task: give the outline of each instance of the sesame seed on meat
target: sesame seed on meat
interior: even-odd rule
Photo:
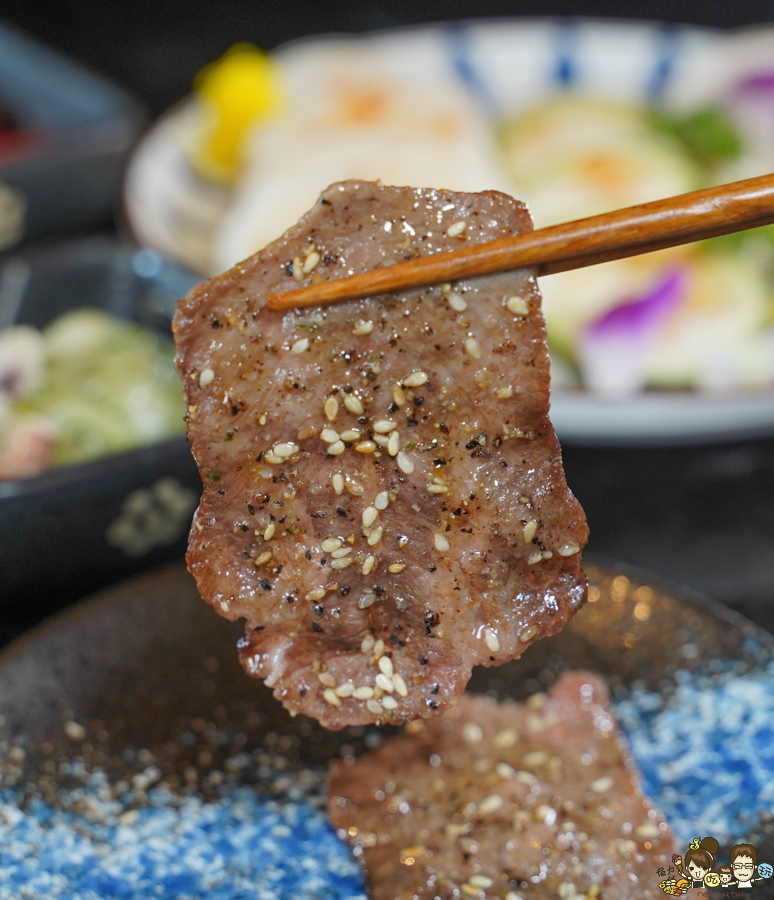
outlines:
[[[247,673],[264,680],[287,709],[312,716],[331,728],[372,722],[401,723],[442,710],[464,689],[474,665],[497,665],[520,655],[533,641],[558,631],[586,600],[586,582],[579,561],[588,534],[582,511],[566,486],[557,440],[548,419],[548,360],[538,287],[530,270],[489,275],[333,305],[277,313],[266,309],[266,295],[400,261],[528,230],[532,225],[524,205],[501,193],[464,194],[351,181],[330,186],[316,206],[281,238],[230,271],[196,288],[179,305],[174,327],[187,404],[197,410],[188,420],[189,436],[205,487],[189,537],[188,564],[204,599],[229,620],[245,619],[247,637],[238,650]],[[406,224],[387,233],[381,225],[387,220]],[[330,674],[327,696],[317,672]],[[389,659],[390,675],[377,661]]]

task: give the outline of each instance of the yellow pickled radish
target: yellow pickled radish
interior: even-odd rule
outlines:
[[[280,105],[281,89],[279,66],[270,55],[250,44],[240,43],[230,48],[223,56],[200,71],[194,82],[194,92],[201,105],[203,114],[202,134],[192,154],[191,162],[202,175],[223,184],[234,184],[242,166],[245,142],[251,128],[277,111]]]

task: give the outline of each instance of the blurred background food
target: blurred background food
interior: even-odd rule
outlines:
[[[539,227],[767,172],[774,167],[772,54],[774,31],[723,36],[688,28],[671,33],[656,25],[511,21],[499,24],[471,23],[349,37],[307,38],[268,54],[247,43],[238,44],[196,76],[192,97],[168,113],[141,144],[128,169],[125,194],[127,219],[136,236],[207,276],[224,270],[271,241],[312,206],[322,186],[351,176],[464,190],[501,189],[526,200]],[[582,388],[603,399],[630,398],[644,390],[726,392],[767,389],[747,428],[774,429],[774,228],[766,229],[547,278],[543,283],[549,343],[554,361],[554,389]],[[668,430],[646,409],[639,412],[657,439],[668,439]],[[560,435],[578,437],[559,407],[556,415]],[[599,429],[603,438],[626,438],[611,419]],[[712,409],[698,436],[707,437],[723,412]],[[695,436],[686,418],[683,435]],[[711,84],[700,76],[712,68]]]
[[[203,276],[224,268],[278,234],[308,207],[325,182],[354,175],[467,189],[497,188],[527,199],[538,226],[773,169],[774,149],[774,36],[768,4],[560,2],[406,2],[206,2],[70,0],[53,8],[39,0],[6,0],[0,18],[0,325],[26,328],[12,333],[39,362],[58,316],[78,335],[110,330],[98,309],[149,329],[147,341],[162,349],[175,299]],[[542,280],[554,366],[553,414],[559,428],[568,476],[592,523],[591,551],[655,569],[769,622],[774,591],[774,348],[772,344],[772,235],[767,230]],[[73,463],[41,474],[0,481],[0,597],[9,598],[8,634],[80,594],[181,554],[198,484],[185,440],[150,433],[152,421],[179,428],[167,361],[145,365],[141,350],[108,355],[113,374],[98,392],[112,414],[121,407],[112,387],[134,386],[144,396],[141,423],[87,409],[58,376],[3,405],[0,433],[22,412],[53,461]],[[157,442],[128,450],[128,434]],[[76,452],[98,452],[112,455],[78,461]],[[69,412],[51,413],[55,393]],[[479,17],[481,26],[447,24]]]
[[[66,313],[46,325],[42,331],[24,325],[12,326],[0,332],[0,479],[34,476],[57,466],[73,464],[150,444],[184,433],[184,410],[178,376],[174,367],[174,344],[143,326],[127,323],[101,310],[83,308]]]

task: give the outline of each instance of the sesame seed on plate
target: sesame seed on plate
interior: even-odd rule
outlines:
[[[362,515],[362,522],[365,527],[370,527],[375,522],[378,517],[378,510],[372,506],[364,508]]]
[[[326,427],[321,431],[319,436],[321,440],[327,443],[334,443],[340,439],[339,433],[330,427]]]
[[[374,699],[368,699],[366,702],[367,709],[373,714],[380,714],[383,710],[381,703]]]
[[[261,566],[272,558],[272,551],[266,551],[260,555],[255,561],[256,567]]]
[[[353,442],[358,440],[361,436],[361,432],[355,429],[347,429],[342,431],[340,437],[342,441],[349,442]]]
[[[543,557],[542,552],[538,551],[531,554],[527,559],[527,564],[531,566],[536,564],[542,561]]]
[[[292,262],[291,272],[294,279],[299,282],[303,280],[303,265],[302,261],[300,257],[295,257]]]
[[[325,587],[320,587],[318,586],[307,593],[305,599],[311,601],[316,601],[324,598],[326,593]]]
[[[406,567],[406,563],[393,563],[388,566],[388,570],[390,573],[397,574],[403,571]]]
[[[493,886],[494,882],[492,878],[479,874],[471,876],[467,882],[481,888],[488,888]]]
[[[371,532],[367,539],[368,546],[376,546],[380,542],[383,535],[383,526],[379,526]]]
[[[530,625],[522,630],[519,634],[519,637],[522,642],[527,642],[533,638],[537,634],[538,630],[537,625]]]
[[[604,793],[610,790],[614,784],[614,780],[610,775],[604,776],[592,782],[590,786],[592,790],[597,793]]]
[[[368,555],[365,559],[362,565],[361,572],[364,576],[365,575],[369,574],[373,568],[375,563],[375,555]]]
[[[494,738],[494,745],[499,748],[506,749],[513,747],[518,739],[518,733],[515,729],[507,728],[497,732]]]
[[[401,407],[405,405],[406,401],[406,396],[405,392],[403,388],[400,384],[396,384],[393,389],[393,400],[397,407]]]
[[[545,765],[549,759],[548,753],[544,750],[537,750],[535,751],[531,751],[527,753],[522,757],[522,761],[525,766],[534,767]]]
[[[355,445],[354,449],[358,452],[363,453],[371,453],[375,450],[377,445],[372,441],[362,441]]]
[[[344,489],[345,484],[343,476],[339,473],[335,473],[332,477],[332,484],[334,491],[337,495],[341,495]]]
[[[290,352],[294,354],[300,354],[304,352],[309,348],[310,342],[308,337],[304,337],[295,341],[291,346]]]
[[[355,560],[350,557],[343,558],[333,559],[330,564],[332,569],[337,570],[341,570],[346,568],[350,566]]]
[[[537,521],[530,519],[525,523],[523,530],[523,539],[525,543],[530,543],[535,536],[537,529]]]
[[[326,672],[318,673],[318,680],[325,686],[332,687],[332,688],[336,686],[336,681],[330,673]]]
[[[382,704],[385,709],[393,710],[398,708],[399,704],[397,700],[393,697],[388,695],[382,698]]]
[[[495,396],[499,399],[507,399],[513,396],[513,388],[510,386],[505,386],[503,387],[499,387],[495,389]]]
[[[457,237],[463,234],[467,227],[467,222],[464,220],[459,220],[448,227],[446,231],[447,236],[452,238]]]
[[[346,447],[345,443],[341,440],[338,440],[333,443],[329,444],[326,451],[329,455],[334,456],[340,455],[345,451]]]
[[[373,650],[375,643],[375,639],[372,634],[367,634],[363,639],[361,643],[361,652],[365,654],[369,654]]]
[[[271,522],[266,528],[263,533],[264,540],[269,541],[274,536],[276,529],[275,523]]]
[[[207,387],[214,379],[215,375],[214,371],[210,368],[205,368],[201,373],[199,378],[199,382],[201,387]]]
[[[388,454],[393,457],[397,455],[400,449],[400,436],[397,431],[393,431],[389,438],[387,446]]]
[[[464,740],[468,743],[473,744],[480,743],[483,738],[483,731],[479,725],[473,722],[467,722],[462,726],[461,733]]]
[[[478,805],[478,811],[483,815],[488,815],[501,809],[504,805],[504,799],[498,794],[492,794],[483,798]]]

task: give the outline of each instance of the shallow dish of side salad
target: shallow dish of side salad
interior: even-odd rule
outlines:
[[[176,299],[198,279],[154,253],[96,235],[13,252],[0,262],[0,591],[7,628],[14,631],[70,598],[180,555],[201,484],[184,435],[184,402],[173,360],[170,320]]]
[[[265,55],[242,44],[201,74],[191,95],[161,118],[140,144],[126,174],[125,205],[130,226],[141,242],[161,250],[205,275],[221,271],[263,247],[313,205],[321,189],[337,179],[356,177],[465,190],[502,190],[528,202],[537,228],[774,170],[774,28],[725,32],[648,23],[513,19],[443,24],[357,36],[335,35],[299,40]],[[763,228],[733,236],[545,278],[541,282],[553,370],[552,417],[563,440],[590,443],[664,443],[730,439],[774,434],[774,228]]]

